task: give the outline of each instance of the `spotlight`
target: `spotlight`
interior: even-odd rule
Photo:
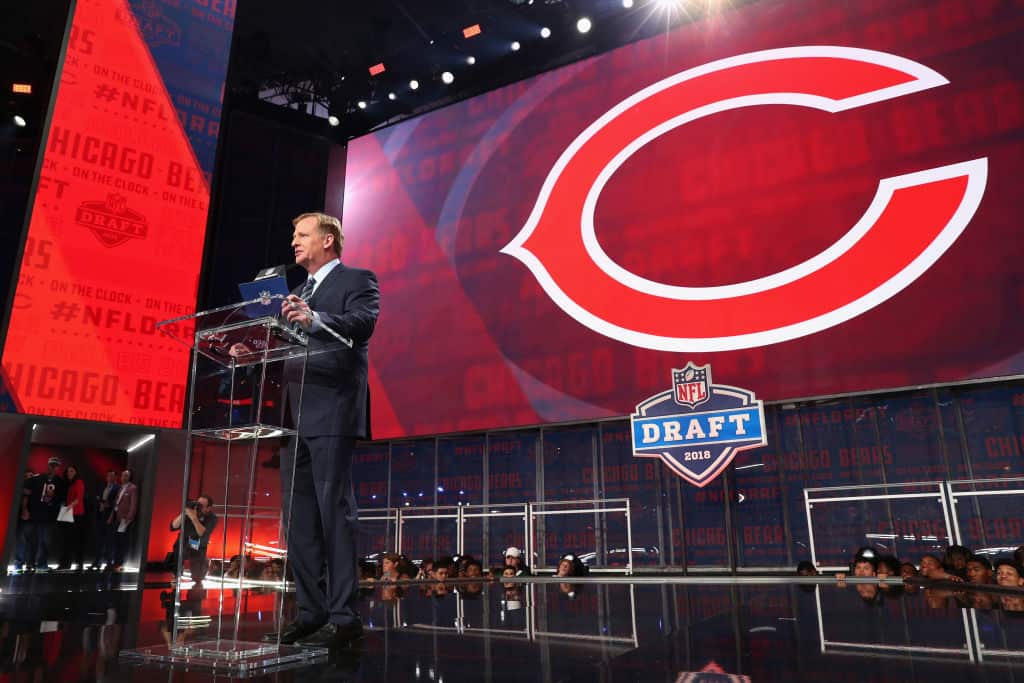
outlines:
[[[340,123],[340,119],[334,115],[330,115],[327,119],[328,123],[333,127],[337,127]]]
[[[27,124],[26,120],[22,116],[18,115],[13,115],[13,121],[16,127],[25,127]]]
[[[471,56],[468,56],[466,60],[467,64],[472,65],[476,64],[476,60],[474,56],[470,55]]]
[[[634,4],[633,0],[622,0],[622,4],[624,8],[628,9],[632,8]]]
[[[454,76],[450,71],[446,71],[441,74],[441,78],[442,82],[448,85],[452,84],[455,81]]]
[[[592,23],[590,19],[586,17],[582,17],[577,21],[576,26],[579,33],[584,34],[588,33],[592,27]]]
[[[545,39],[549,38],[552,34],[551,29],[545,26],[540,31],[540,36]]]
[[[418,81],[414,79],[409,82],[409,86],[411,90],[417,90],[419,87],[419,83]]]
[[[388,98],[390,101],[394,101],[398,98],[394,92],[389,92],[388,94]]]
[[[359,109],[364,110],[367,108],[367,102],[365,101],[359,100],[361,101],[358,101],[357,105]]]
[[[517,41],[513,41],[510,46],[512,51],[516,51],[520,50],[521,46],[521,44]]]

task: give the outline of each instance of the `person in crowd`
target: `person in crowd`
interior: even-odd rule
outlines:
[[[878,555],[872,548],[859,548],[850,563],[849,575],[864,578],[877,576],[878,559]],[[847,573],[843,572],[836,573],[836,578],[840,586],[845,586],[845,581],[847,577]]]
[[[925,554],[920,561],[920,576],[930,580],[945,580],[959,582],[963,580],[958,576],[950,573],[945,570],[940,559],[936,556],[932,554]]]
[[[272,558],[262,569],[261,580],[270,581],[281,581],[285,575],[285,564],[283,558]]]
[[[899,574],[904,581],[918,576],[918,569],[910,562],[903,562],[900,566]]]
[[[1018,564],[1013,560],[1004,558],[997,561],[994,566],[995,577],[997,585],[1005,587],[1017,587],[1024,586],[1024,572]]]
[[[235,555],[230,558],[227,568],[224,573],[224,578],[237,579],[242,575],[242,559],[240,555]]]
[[[858,577],[873,577],[877,576],[878,568],[878,559],[874,554],[868,555],[861,554],[855,557],[851,565],[851,575]]]
[[[993,568],[990,561],[985,557],[974,555],[967,561],[965,570],[967,579],[970,583],[977,584],[989,584],[993,583]]]
[[[943,561],[943,567],[947,573],[957,576],[962,579],[967,580],[966,567],[967,563],[973,554],[969,549],[963,546],[956,545],[952,545],[947,548]]]
[[[386,582],[396,582],[399,578],[398,568],[401,558],[397,553],[387,552],[383,554],[381,561],[381,574],[378,580]]]
[[[106,472],[106,482],[104,488],[97,497],[95,521],[95,528],[96,550],[92,568],[98,570],[114,554],[115,528],[111,521],[111,514],[120,491],[117,474],[114,470]]]
[[[516,547],[508,547],[504,554],[506,567],[514,567],[516,576],[527,576],[531,575],[530,569],[522,556],[521,550]]]
[[[466,564],[463,570],[462,576],[466,578],[483,578],[483,568],[481,562],[471,558]]]
[[[900,562],[895,556],[887,555],[879,558],[877,564],[876,571],[876,575],[881,579],[898,576],[900,576]]]
[[[114,528],[115,541],[114,546],[114,553],[109,564],[113,570],[119,572],[123,570],[123,564],[128,548],[130,530],[135,521],[138,510],[138,489],[134,481],[134,471],[129,468],[121,472],[121,486],[112,511],[110,521]]]
[[[65,483],[59,472],[62,462],[58,457],[50,457],[47,463],[47,470],[27,480],[24,485],[21,508],[23,536],[21,545],[23,556],[16,559],[16,563],[29,571],[37,570],[48,571],[48,563],[53,543],[53,533],[60,506],[65,500]]]
[[[85,508],[85,490],[84,483],[78,472],[77,466],[70,464],[65,468],[65,506],[70,509],[73,517],[73,522],[58,522],[58,527],[61,531],[62,538],[61,558],[57,569],[66,570],[71,569],[73,561],[78,572],[84,569]]]
[[[454,578],[452,570],[453,565],[451,557],[444,556],[437,559],[433,564],[432,578],[438,582],[445,582],[449,577]]]
[[[418,580],[429,580],[432,576],[434,562],[432,558],[424,558],[420,563],[416,578]]]
[[[559,577],[578,577],[588,575],[588,569],[575,553],[566,553],[560,558],[555,575]]]
[[[187,563],[193,581],[200,583],[205,579],[209,566],[207,552],[210,539],[219,519],[213,510],[214,504],[212,498],[207,494],[202,494],[194,501],[190,501],[186,506],[183,513],[174,518],[170,524],[170,531],[179,531],[179,535],[174,545],[175,560],[174,565],[177,571],[178,562],[177,553],[182,551],[181,568]]]
[[[817,576],[819,573],[817,569],[812,562],[805,560],[798,563],[797,570],[797,576]]]
[[[418,576],[419,570],[413,562],[409,558],[404,555],[400,555],[397,567],[397,571],[399,580],[415,580]]]

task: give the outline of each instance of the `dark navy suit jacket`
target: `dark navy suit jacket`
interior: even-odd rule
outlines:
[[[327,436],[347,436],[362,439],[370,439],[370,402],[368,382],[368,342],[374,330],[379,311],[379,291],[376,275],[368,270],[351,268],[339,263],[323,280],[308,301],[311,309],[319,314],[321,324],[352,340],[354,348],[343,347],[316,354],[325,345],[338,345],[337,340],[323,329],[309,335],[310,353],[306,367],[299,420],[299,434],[304,437]],[[291,416],[294,425],[297,384],[291,376],[288,391]],[[301,290],[301,285],[292,292],[297,295]]]

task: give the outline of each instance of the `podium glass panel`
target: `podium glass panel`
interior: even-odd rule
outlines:
[[[350,341],[324,330],[334,338],[328,343],[317,343],[311,351],[308,334],[269,314],[279,309],[279,297],[266,297],[166,321],[156,325],[163,333],[193,349],[181,515],[174,520],[154,520],[182,529],[175,547],[175,592],[168,599],[164,644],[122,652],[122,658],[133,662],[207,669],[230,675],[250,675],[321,661],[328,655],[325,649],[282,645],[278,639],[265,642],[268,633],[278,633],[284,625],[285,590],[289,585],[287,559],[289,489],[293,474],[280,471],[284,462],[294,467],[304,372],[309,355],[337,352],[352,346]],[[213,517],[203,509],[210,500]]]

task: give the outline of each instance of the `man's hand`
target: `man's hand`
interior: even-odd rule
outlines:
[[[297,323],[307,330],[311,328],[313,321],[312,312],[307,303],[297,296],[292,294],[282,301],[281,314],[291,323]]]
[[[197,515],[195,509],[190,506],[185,508],[185,513],[193,522],[197,521]]]

